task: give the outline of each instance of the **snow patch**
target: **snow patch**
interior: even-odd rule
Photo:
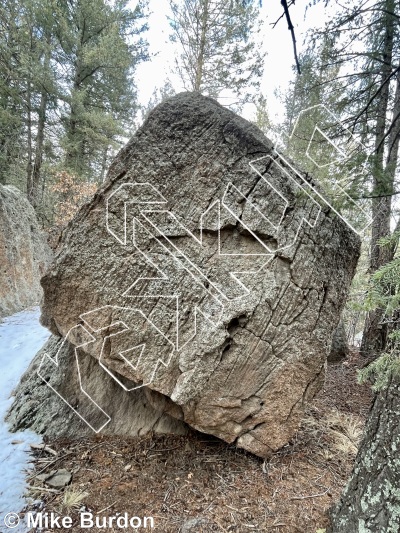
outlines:
[[[28,444],[41,442],[41,437],[30,431],[10,433],[8,424],[3,420],[14,399],[10,396],[35,355],[47,340],[50,334],[39,322],[40,310],[38,306],[15,314],[4,319],[0,324],[0,531],[3,524],[3,517],[10,512],[18,513],[26,503],[23,495],[26,488],[25,476],[23,470],[29,467],[29,457],[26,452],[30,449]],[[22,524],[21,527],[11,529],[15,533],[24,531]]]

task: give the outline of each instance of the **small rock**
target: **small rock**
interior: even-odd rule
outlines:
[[[200,528],[204,527],[207,525],[209,525],[209,521],[204,518],[194,518],[187,521],[183,524],[181,529],[181,533],[198,533],[203,530],[198,528]]]
[[[45,479],[45,483],[51,487],[57,489],[63,488],[71,483],[72,477],[72,473],[65,469],[61,469],[56,471],[56,472]]]
[[[50,474],[40,474],[36,476],[35,475],[35,479],[42,482],[45,482],[48,477],[51,477],[49,476],[53,474],[48,475]]]

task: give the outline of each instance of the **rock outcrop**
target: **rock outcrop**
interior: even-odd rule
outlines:
[[[185,423],[166,414],[161,397],[157,408],[150,404],[143,389],[139,389],[130,393],[125,392],[109,374],[103,371],[95,359],[80,352],[80,360],[81,384],[74,361],[74,347],[57,336],[51,336],[47,342],[35,357],[22,378],[15,393],[15,398],[7,419],[13,432],[29,428],[52,439],[62,436],[73,438],[92,435],[94,431],[103,426],[102,434],[133,436],[141,436],[150,432],[163,433],[186,434],[188,429]],[[89,415],[86,411],[85,420],[78,415],[88,400],[83,390],[100,405],[104,407],[103,411],[95,408]],[[56,368],[52,358],[58,359]],[[68,405],[62,398],[68,401]]]
[[[78,213],[64,233],[59,252],[42,281],[44,292],[42,322],[57,336],[65,337],[78,358],[91,356],[98,366],[114,380],[114,387],[95,403],[75,405],[76,411],[97,430],[102,425],[102,409],[120,402],[115,386],[135,394],[140,390],[157,410],[258,455],[267,456],[287,443],[297,429],[305,404],[322,386],[327,355],[357,262],[360,242],[352,230],[323,203],[318,203],[311,182],[295,170],[292,163],[279,156],[268,139],[256,127],[210,99],[194,93],[183,93],[160,104],[112,163],[106,183]],[[48,355],[55,357],[54,348]]]
[[[51,251],[39,227],[34,209],[24,195],[16,187],[0,185],[0,268],[1,272],[0,281],[0,318],[10,315],[27,307],[38,304],[42,295],[42,289],[40,285],[40,278],[43,274],[51,258]]]
[[[349,350],[347,336],[344,324],[342,319],[335,330],[333,335],[331,348],[330,352],[328,356],[328,362],[334,363],[339,362],[343,360],[348,356]]]

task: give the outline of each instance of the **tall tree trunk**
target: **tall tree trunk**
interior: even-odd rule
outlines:
[[[75,91],[79,91],[79,86],[76,85],[76,79],[74,85],[74,89],[71,96],[70,110],[70,114],[68,122],[67,133],[67,145],[65,157],[65,163],[66,167],[72,170],[76,171],[77,161],[77,154],[79,150],[77,147],[77,127],[78,123],[76,105],[74,99]]]
[[[100,180],[102,184],[105,180],[106,173],[107,169],[107,165],[108,153],[109,148],[110,147],[106,146],[103,151],[102,161],[101,166],[101,171]]]
[[[36,207],[39,200],[39,188],[43,158],[43,152],[46,118],[46,114],[48,98],[48,93],[45,87],[42,86],[40,103],[38,113],[38,120],[35,151],[35,155],[32,172],[33,202],[33,206]],[[51,36],[47,31],[46,38],[46,49],[44,57],[44,70],[47,71],[50,65],[50,52]]]
[[[201,33],[199,47],[199,53],[197,58],[196,67],[196,72],[195,81],[193,89],[195,91],[200,91],[201,83],[202,85],[203,75],[204,63],[207,34],[208,21],[209,15],[208,9],[209,5],[209,0],[205,0],[201,17]]]
[[[79,160],[83,150],[82,146],[82,141],[78,139],[79,133],[78,129],[80,108],[80,95],[83,71],[82,62],[82,58],[84,43],[85,25],[85,21],[83,21],[82,26],[78,28],[79,34],[78,44],[76,54],[76,59],[74,65],[74,70],[73,83],[70,98],[70,115],[68,120],[67,135],[67,147],[65,157],[65,166],[74,172],[79,173],[82,166],[82,161]]]
[[[28,199],[33,206],[34,190],[32,179],[32,158],[33,154],[32,145],[32,112],[31,105],[32,107],[31,94],[31,83],[32,82],[28,81],[27,86],[27,164],[26,168],[27,180],[27,195]]]
[[[393,375],[389,386],[380,392],[375,398],[361,445],[356,460],[351,478],[338,503],[331,511],[332,524],[327,532],[331,533],[398,533],[400,529],[400,461],[399,457],[400,443],[400,428],[399,423],[400,401],[400,377]]]
[[[371,241],[371,253],[370,274],[374,273],[382,266],[388,263],[393,258],[390,247],[380,247],[379,240],[390,234],[390,222],[391,218],[393,186],[397,161],[398,140],[393,140],[394,129],[398,134],[398,129],[396,123],[385,143],[385,138],[390,89],[390,76],[392,71],[393,55],[393,45],[395,18],[395,0],[386,0],[384,13],[385,31],[382,58],[382,69],[380,79],[380,90],[378,98],[375,140],[375,152],[373,166],[373,194],[372,215],[373,219]],[[382,324],[383,310],[377,309],[367,314],[361,347],[361,354],[367,357],[377,357],[384,348],[387,340],[387,333],[386,326]],[[396,97],[393,112],[394,119],[400,108],[399,78],[397,78]],[[384,152],[386,146],[390,148],[389,158],[384,165]],[[392,146],[389,144],[392,138]]]
[[[44,133],[46,120],[47,94],[45,90],[43,90],[41,95],[40,108],[39,106],[37,133],[36,139],[35,156],[32,172],[32,177],[31,181],[32,185],[32,205],[36,208],[38,201],[39,185],[40,181],[41,169],[43,158]]]
[[[2,155],[2,160],[6,160],[6,157],[3,156],[6,152],[6,144],[5,139],[0,139],[0,154]],[[0,167],[0,184],[6,184],[6,180],[7,178],[6,173],[3,168]]]

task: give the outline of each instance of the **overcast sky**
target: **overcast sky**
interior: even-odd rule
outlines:
[[[275,95],[275,90],[285,90],[294,75],[292,67],[294,62],[291,37],[285,20],[281,19],[275,28],[270,25],[282,15],[282,8],[279,0],[264,0],[261,10],[261,17],[263,21],[262,40],[262,46],[267,53],[261,91],[267,96],[269,112],[273,121],[278,122],[283,110],[281,105]],[[140,103],[147,104],[155,88],[163,85],[168,76],[176,90],[182,90],[179,80],[172,73],[175,53],[174,46],[169,40],[170,31],[167,16],[169,12],[169,0],[150,0],[150,9],[149,30],[146,35],[149,42],[151,54],[156,54],[152,61],[139,66],[137,70],[137,82]],[[290,11],[296,34],[299,51],[301,49],[305,34],[308,29],[323,24],[325,17],[324,9],[321,2],[305,11],[308,2],[299,0],[291,7]],[[246,118],[252,118],[254,107],[250,106],[244,109],[243,113]],[[133,0],[129,6],[133,7],[137,4],[137,0]]]

